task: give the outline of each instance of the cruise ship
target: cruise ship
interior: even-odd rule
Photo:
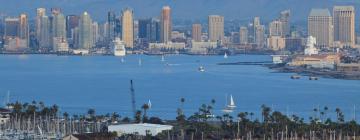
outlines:
[[[122,42],[120,38],[115,38],[115,39],[112,43],[112,52],[114,56],[125,56],[126,54],[125,43],[123,41]]]

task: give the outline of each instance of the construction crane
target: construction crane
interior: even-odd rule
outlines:
[[[135,117],[136,114],[136,106],[135,97],[135,93],[133,85],[133,80],[130,80],[131,87],[130,88],[131,100],[132,106],[132,110],[134,114]]]

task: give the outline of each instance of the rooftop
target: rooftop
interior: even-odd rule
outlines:
[[[312,9],[309,16],[331,16],[330,11],[327,9]]]

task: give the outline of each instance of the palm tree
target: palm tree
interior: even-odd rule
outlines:
[[[141,121],[141,114],[142,114],[141,110],[137,110],[139,111],[136,111],[134,118],[135,116],[135,123],[140,123]]]

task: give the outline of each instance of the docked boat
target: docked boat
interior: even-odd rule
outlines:
[[[311,76],[310,75],[309,80],[318,80],[319,78],[315,76]]]
[[[292,74],[291,79],[300,79],[302,77],[299,75],[293,75]]]
[[[112,41],[111,46],[112,50],[112,54],[115,56],[125,56],[126,54],[125,43],[123,41],[122,42],[120,38],[116,38]]]
[[[163,56],[162,54],[161,62],[164,62],[165,60],[164,54]]]
[[[201,65],[198,69],[198,71],[203,72],[205,72],[205,68],[202,66]]]

